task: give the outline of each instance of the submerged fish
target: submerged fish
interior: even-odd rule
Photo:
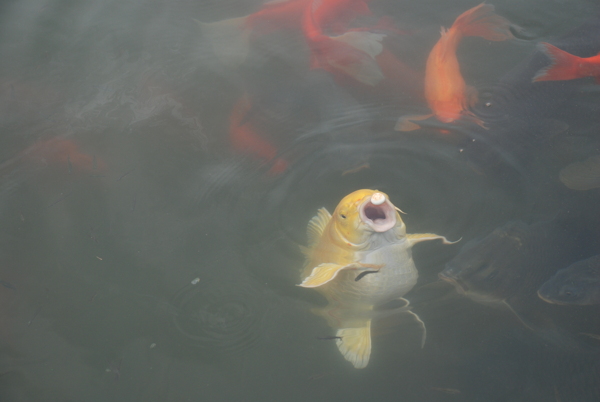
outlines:
[[[545,281],[558,269],[572,262],[573,255],[578,255],[595,240],[576,225],[569,227],[569,222],[557,221],[544,221],[529,225],[519,221],[512,221],[498,228],[480,240],[467,243],[458,255],[449,262],[439,277],[455,286],[457,291],[477,302],[507,308],[519,318],[524,325],[531,329],[530,321],[524,318],[526,311],[539,308],[540,303],[536,293],[541,284]]]
[[[433,113],[428,115],[416,116],[407,116],[400,118],[395,128],[398,131],[411,131],[421,127],[413,121],[423,120],[433,116],[438,120],[445,123],[451,123],[463,117],[467,118],[482,126],[483,122],[469,110],[477,101],[477,93],[475,89],[466,85],[461,73],[456,53],[459,43],[464,36],[479,36],[492,41],[502,41],[513,38],[510,28],[510,22],[504,18],[494,13],[494,9],[492,5],[482,3],[460,15],[449,29],[442,28],[441,37],[432,50],[427,60],[425,78],[425,97],[429,106]]]
[[[600,155],[595,155],[583,161],[572,163],[561,170],[559,176],[560,181],[567,187],[574,190],[584,191],[600,187]]]
[[[248,54],[251,41],[253,37],[272,33],[283,29],[292,30],[301,30],[304,12],[314,4],[312,0],[278,0],[265,3],[259,11],[244,17],[235,18],[209,23],[204,23],[197,21],[200,26],[203,35],[207,37],[220,60],[226,64],[238,65],[244,62]],[[369,15],[370,11],[365,0],[324,0],[319,2],[319,6],[315,14],[319,27],[338,34],[344,32],[350,22],[360,15]]]
[[[238,153],[252,156],[262,162],[271,164],[268,174],[275,175],[283,173],[288,168],[288,162],[284,159],[278,156],[278,149],[267,140],[257,133],[248,117],[251,112],[252,105],[248,95],[244,93],[236,103],[229,118],[229,138],[233,150]]]
[[[311,69],[321,68],[334,74],[344,74],[364,84],[373,86],[379,83],[384,77],[375,57],[379,55],[383,49],[381,42],[386,35],[364,31],[352,30],[337,36],[329,36],[324,33],[322,20],[325,13],[320,10],[327,8],[328,3],[320,1],[312,1],[305,11],[302,25],[304,34],[311,50]],[[362,2],[351,1],[350,4],[362,4],[367,12],[369,8]]]
[[[594,56],[585,58],[576,56],[548,43],[542,42],[539,46],[542,51],[546,54],[552,63],[539,71],[533,78],[533,82],[544,81],[556,81],[569,80],[587,77],[595,77],[596,83],[600,83],[600,53]]]
[[[441,239],[447,244],[451,244],[445,237],[433,234],[407,234],[403,221],[387,195],[376,190],[363,189],[352,193],[342,199],[332,215],[323,207],[308,225],[308,247],[303,250],[308,258],[302,274],[302,287],[313,288],[325,296],[329,303],[327,307],[316,312],[328,320],[329,325],[336,330],[336,343],[341,353],[357,368],[367,367],[371,351],[371,324],[374,307],[400,298],[415,286],[418,274],[412,258],[412,246],[421,241]],[[356,281],[357,274],[374,271],[378,273],[364,276],[360,281]],[[416,314],[407,311],[422,323]]]
[[[589,305],[600,304],[600,254],[575,263],[559,271],[539,288],[538,295],[541,299],[551,304],[568,305]]]

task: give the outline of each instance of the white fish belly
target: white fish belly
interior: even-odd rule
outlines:
[[[359,281],[355,281],[356,277],[363,271],[351,270],[341,273],[340,278],[335,283],[335,289],[329,289],[334,292],[336,299],[351,308],[351,305],[357,306],[377,306],[401,297],[413,288],[418,278],[418,273],[414,264],[410,247],[405,241],[401,243],[389,245],[363,254],[358,262],[383,266],[378,272],[366,274]]]

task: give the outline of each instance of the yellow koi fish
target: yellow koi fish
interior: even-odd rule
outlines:
[[[307,262],[303,270],[301,287],[313,288],[325,296],[329,302],[328,306],[315,312],[327,319],[330,326],[337,330],[335,339],[340,352],[357,368],[367,367],[371,352],[371,322],[374,315],[373,308],[396,299],[402,299],[408,307],[408,301],[402,298],[417,282],[418,274],[412,258],[411,248],[416,243],[427,240],[442,239],[445,244],[452,244],[445,237],[433,234],[407,234],[405,224],[386,194],[375,190],[364,189],[353,192],[342,199],[332,215],[323,207],[308,223],[308,248],[302,248],[307,257]],[[405,310],[416,318],[425,332],[424,324],[415,313]]]

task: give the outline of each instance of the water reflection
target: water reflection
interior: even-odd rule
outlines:
[[[543,41],[585,58],[599,51],[597,7],[589,2],[494,1],[497,13],[522,28],[514,40],[495,44],[466,38],[457,53],[462,75],[479,90],[479,101],[472,110],[488,127],[427,121],[418,132],[395,133],[395,120],[425,105],[422,89],[427,57],[440,36],[439,29],[476,4],[468,1],[371,2],[307,37],[302,13],[294,14],[295,25],[257,33],[234,63],[224,63],[196,19],[209,24],[258,12],[264,5],[247,1],[216,2],[179,0],[166,5],[152,0],[61,2],[38,0],[16,0],[0,6],[0,126],[3,131],[0,165],[0,399],[8,401],[68,400],[113,401],[246,400],[448,400],[597,401],[598,345],[597,305],[555,305],[538,298],[538,289],[558,271],[598,254],[597,171],[598,86],[589,79],[536,83],[530,80],[549,61],[535,46]],[[412,233],[433,232],[463,241],[454,246],[416,245],[413,252],[420,279],[406,298],[427,327],[427,346],[419,350],[420,333],[410,318],[385,313],[373,330],[372,360],[365,370],[354,370],[324,337],[331,334],[325,322],[309,312],[325,305],[325,298],[299,287],[307,222],[321,206],[332,210],[342,197],[360,188],[376,188],[390,195]],[[352,64],[326,54],[315,43],[338,43],[337,34],[366,31],[343,42],[359,57]],[[515,312],[492,308],[456,292],[454,286],[438,279],[438,274],[458,267],[452,278],[483,302],[507,301]],[[516,221],[522,222],[524,251],[493,237]]]

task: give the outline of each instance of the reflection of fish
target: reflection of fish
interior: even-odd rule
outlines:
[[[415,285],[418,275],[412,257],[411,247],[416,243],[427,240],[440,239],[449,244],[444,237],[433,234],[406,234],[406,227],[386,194],[373,190],[358,190],[343,198],[332,215],[323,207],[308,224],[308,247],[304,250],[307,257],[307,262],[303,271],[302,287],[314,288],[327,298],[329,305],[317,312],[327,319],[330,326],[337,329],[336,336],[343,338],[343,342],[338,339],[336,343],[343,356],[357,368],[364,368],[368,363],[371,351],[371,325],[373,307],[402,297]],[[357,272],[378,271],[378,275],[368,275],[360,281],[354,281]]]
[[[600,304],[600,254],[584,260],[579,261],[563,269],[557,271],[555,275],[542,285],[538,291],[538,296],[543,300],[549,303],[565,305],[585,305]]]
[[[230,142],[234,151],[244,154],[252,156],[264,162],[273,162],[269,172],[270,174],[279,174],[284,172],[288,165],[286,160],[277,157],[277,148],[268,141],[260,136],[252,126],[251,121],[247,121],[249,113],[251,113],[251,103],[247,95],[243,95],[237,102],[230,116],[229,127]]]
[[[469,242],[454,259],[450,261],[439,275],[440,278],[454,285],[459,292],[480,303],[508,307],[526,326],[530,326],[523,318],[523,309],[536,308],[537,288],[558,269],[570,263],[573,255],[578,255],[592,240],[589,235],[574,227],[568,228],[568,223],[560,221],[544,221],[529,225],[519,221],[512,221],[496,229],[481,240]]]
[[[600,187],[600,154],[589,158],[583,161],[570,164],[561,170],[559,177],[561,182],[567,187],[574,190],[588,190],[594,188]]]
[[[481,4],[460,15],[449,30],[442,28],[441,37],[430,53],[427,61],[425,79],[425,96],[433,114],[421,116],[407,116],[400,119],[395,127],[397,131],[408,131],[420,128],[413,120],[422,120],[434,116],[441,122],[450,123],[463,117],[467,117],[483,127],[483,121],[479,120],[469,109],[477,102],[477,95],[475,90],[467,86],[460,72],[459,64],[456,55],[456,50],[462,38],[466,36],[480,36],[488,40],[501,41],[514,37],[509,29],[510,22],[494,13],[494,6],[487,4]]]
[[[544,42],[540,44],[540,49],[551,59],[551,64],[539,71],[533,78],[533,82],[542,81],[556,81],[569,80],[587,77],[595,77],[596,82],[600,84],[600,53],[592,57],[584,58],[576,56],[560,49],[548,43]]]

